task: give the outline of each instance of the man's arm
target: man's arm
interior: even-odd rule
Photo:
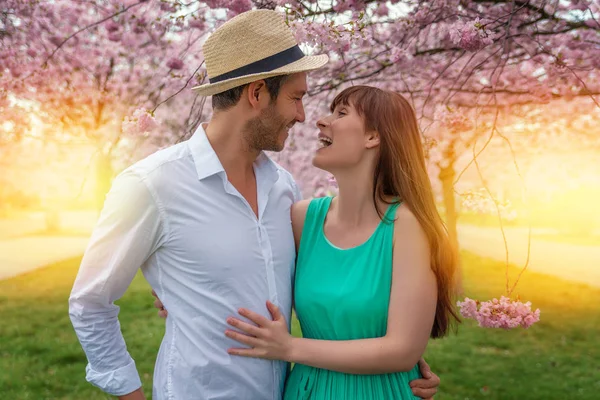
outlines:
[[[86,380],[108,393],[126,399],[141,399],[141,381],[134,362],[127,350],[118,319],[119,307],[114,304],[125,292],[141,266],[160,245],[164,237],[164,224],[159,206],[150,188],[141,178],[131,171],[126,171],[116,179],[106,199],[104,207],[85,253],[69,299],[69,313],[71,321],[89,362],[86,368]]]
[[[118,400],[146,400],[145,396],[143,392],[141,387],[133,392],[122,396],[118,396]]]

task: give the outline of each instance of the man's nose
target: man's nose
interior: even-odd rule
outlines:
[[[298,106],[297,107],[296,121],[299,122],[304,122],[305,120],[305,112],[304,107],[302,101],[300,101]]]

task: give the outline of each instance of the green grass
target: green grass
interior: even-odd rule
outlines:
[[[539,274],[527,272],[518,287],[520,296],[542,310],[541,321],[528,330],[501,331],[481,329],[469,320],[459,326],[458,333],[447,338],[431,342],[425,357],[443,381],[437,400],[494,399],[598,399],[600,394],[600,342],[597,337],[600,330],[600,290],[566,282]],[[79,259],[72,259],[23,276],[0,282],[0,398],[13,400],[80,399],[90,400],[111,398],[89,384],[84,379],[85,358],[70,324],[67,313],[67,299],[77,270]],[[120,317],[123,333],[143,379],[146,394],[150,395],[153,365],[165,324],[156,315],[149,289],[142,277],[138,276],[124,298],[118,303],[122,306]],[[504,288],[504,266],[463,252],[465,292],[468,296],[483,299],[499,296]],[[294,321],[294,332],[298,335],[299,325]],[[517,270],[510,270],[513,277]]]

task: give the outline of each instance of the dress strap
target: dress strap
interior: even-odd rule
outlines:
[[[308,206],[303,228],[300,244],[301,248],[305,246],[308,248],[312,248],[319,235],[333,197],[321,197],[312,199]]]
[[[400,200],[398,200],[388,206],[384,214],[383,218],[383,222],[387,224],[393,225],[393,223],[395,219],[396,212],[398,208],[403,202]]]

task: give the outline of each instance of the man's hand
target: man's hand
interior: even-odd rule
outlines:
[[[432,372],[429,366],[422,357],[418,363],[422,377],[422,379],[417,379],[410,382],[411,387],[414,395],[426,400],[433,400],[433,396],[437,393],[438,388],[440,384],[440,378]]]
[[[168,312],[164,307],[163,303],[161,301],[158,297],[154,290],[152,290],[152,294],[156,299],[154,302],[154,307],[158,309],[159,309],[158,314],[159,317],[163,318],[167,318],[168,314]]]
[[[145,396],[143,393],[142,388],[140,388],[135,391],[126,395],[122,396],[118,396],[118,400],[146,400]]]

